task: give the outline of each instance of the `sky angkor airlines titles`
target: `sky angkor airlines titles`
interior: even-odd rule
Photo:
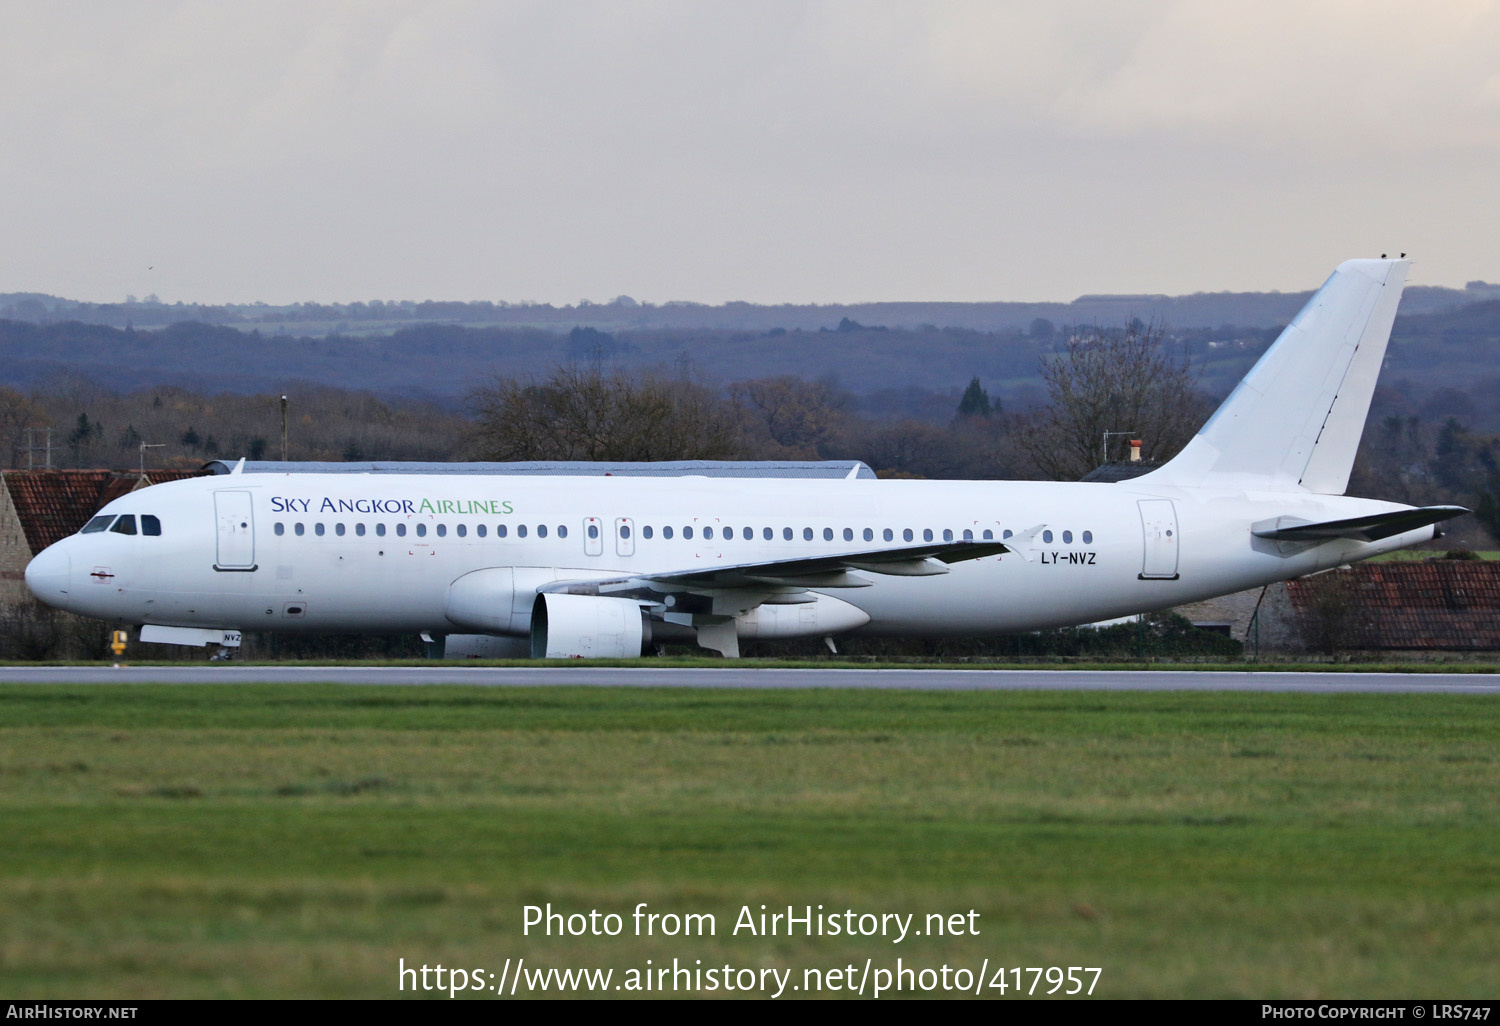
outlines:
[[[1439,522],[1465,511],[1345,497],[1345,489],[1409,265],[1405,260],[1363,259],[1343,263],[1182,452],[1151,474],[1116,483],[817,480],[700,477],[306,474],[235,474],[160,484],[112,501],[78,533],[39,553],[25,571],[29,589],[50,605],[105,620],[142,626],[141,639],[205,645],[249,631],[418,632],[449,636],[449,652],[485,652],[484,638],[527,639],[535,657],[635,656],[654,640],[687,640],[734,657],[740,638],[834,637],[851,633],[934,636],[1016,632],[1089,622],[1162,608],[1303,575],[1428,540]]]

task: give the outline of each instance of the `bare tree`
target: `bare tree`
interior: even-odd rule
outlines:
[[[605,373],[599,366],[561,365],[544,381],[499,378],[470,394],[470,404],[479,418],[473,449],[480,458],[507,461],[545,460],[634,461],[731,458],[738,455],[738,427],[733,409],[700,384],[653,375],[634,376],[620,371]]]
[[[831,446],[835,446],[846,430],[845,398],[825,382],[812,382],[788,376],[742,381],[730,387],[730,397],[741,409],[749,448],[768,457],[799,459],[826,458]]]
[[[50,425],[51,421],[41,406],[28,396],[9,388],[0,387],[0,444],[5,446],[4,452],[0,454],[0,465],[24,466],[26,457],[24,449],[27,443],[26,429],[32,427],[42,427]]]
[[[1133,322],[1125,330],[1071,336],[1062,352],[1042,357],[1040,370],[1051,403],[1019,424],[1013,438],[1040,476],[1056,480],[1076,480],[1099,465],[1105,432],[1127,431],[1143,441],[1143,459],[1163,461],[1171,458],[1190,440],[1209,412],[1208,399],[1195,389],[1195,378],[1185,357],[1179,359],[1163,351],[1161,326]]]

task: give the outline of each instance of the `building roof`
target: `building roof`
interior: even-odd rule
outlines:
[[[103,470],[9,470],[1,472],[32,554],[77,531],[105,504],[136,489],[166,481],[201,476],[201,471],[149,470],[144,473]]]
[[[1366,649],[1500,649],[1500,562],[1434,559],[1420,562],[1363,563],[1350,568],[1287,582],[1287,592],[1304,639],[1318,637],[1320,632],[1336,634],[1339,648]]]
[[[1161,468],[1164,464],[1154,461],[1139,460],[1133,461],[1114,461],[1100,465],[1081,478],[1080,482],[1111,483],[1134,479]]]

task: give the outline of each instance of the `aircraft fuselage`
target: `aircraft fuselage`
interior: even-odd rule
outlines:
[[[1286,515],[1316,522],[1405,509],[1396,503],[1303,493],[1254,493],[1118,484],[1016,482],[828,481],[684,478],[241,474],[163,484],[117,499],[99,517],[134,516],[132,535],[109,526],[71,537],[36,558],[27,581],[44,601],[87,615],[120,622],[257,631],[461,632],[476,625],[453,620],[452,588],[475,570],[511,568],[518,593],[513,615],[482,624],[489,633],[525,635],[530,601],[538,588],[555,581],[717,568],[944,541],[1000,541],[1012,551],[956,562],[932,577],[858,572],[851,587],[810,589],[869,617],[808,623],[807,634],[858,632],[926,636],[1015,632],[1088,622],[1178,604],[1301,575],[1430,539],[1431,526],[1372,542],[1344,539],[1286,544],[1255,537],[1251,525]],[[158,518],[160,534],[140,533],[145,516]]]

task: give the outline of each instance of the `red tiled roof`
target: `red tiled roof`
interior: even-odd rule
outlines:
[[[1311,642],[1319,631],[1337,633],[1340,647],[1359,649],[1500,649],[1500,562],[1464,560],[1431,560],[1420,562],[1364,563],[1350,568],[1287,582],[1287,591],[1304,639]]]
[[[143,486],[140,473],[102,470],[3,471],[4,486],[8,489],[22,526],[30,550],[34,554],[51,544],[77,531],[97,510],[110,501]],[[144,477],[150,484],[201,476],[202,471],[147,470]]]

